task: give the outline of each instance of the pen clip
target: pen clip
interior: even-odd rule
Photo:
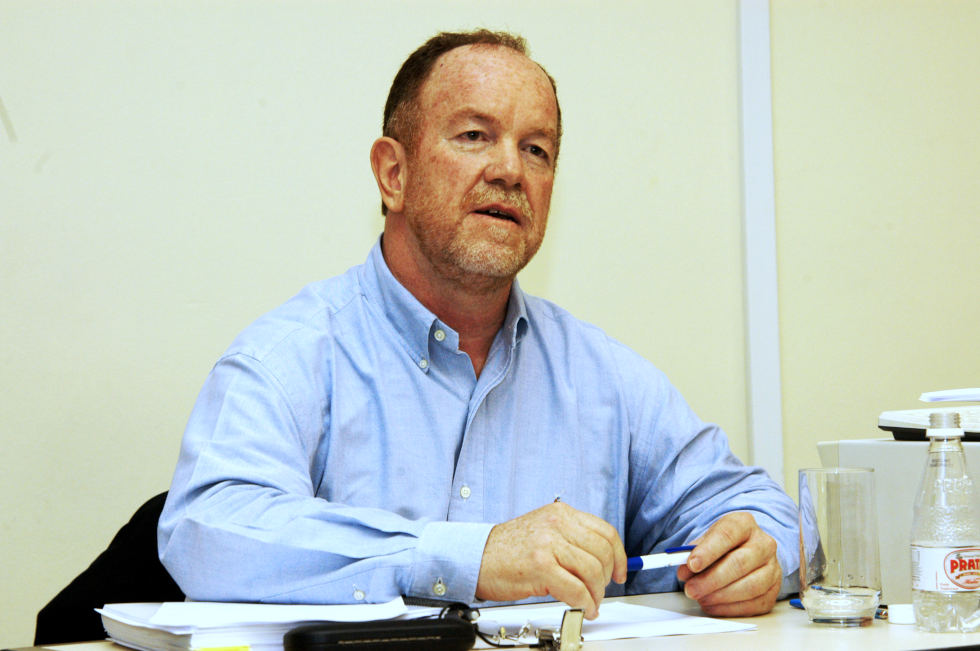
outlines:
[[[683,545],[681,546],[673,547],[665,549],[662,553],[668,553],[666,554],[675,553],[689,551],[693,551],[697,545]]]

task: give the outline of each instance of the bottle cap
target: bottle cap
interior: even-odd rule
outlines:
[[[964,433],[960,425],[960,414],[956,412],[934,412],[929,414],[929,427],[927,430],[927,436],[931,438],[962,438]]]
[[[929,428],[960,428],[960,414],[957,412],[933,412],[929,414]]]

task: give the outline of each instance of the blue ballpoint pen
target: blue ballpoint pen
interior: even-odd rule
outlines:
[[[677,547],[667,548],[663,552],[654,554],[635,557],[631,557],[627,559],[627,572],[683,565],[688,559],[691,552],[695,547],[694,545],[686,545]]]

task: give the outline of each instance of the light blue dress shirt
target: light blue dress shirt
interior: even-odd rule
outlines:
[[[547,301],[524,294],[514,282],[504,327],[498,332],[479,379],[458,344],[458,334],[421,305],[389,272],[377,243],[365,263],[335,278],[315,283],[244,331],[212,369],[191,415],[159,531],[160,558],[189,598],[203,600],[327,603],[382,602],[401,594],[473,602],[484,544],[492,526],[556,500],[602,517],[617,529],[630,556],[690,542],[726,511],[749,511],[777,543],[787,591],[798,566],[796,510],[792,500],[760,469],[745,466],[731,454],[723,431],[698,419],[661,372],[628,348]],[[611,583],[606,594],[678,590],[675,568],[634,573],[625,587]]]

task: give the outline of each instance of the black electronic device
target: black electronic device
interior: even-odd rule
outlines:
[[[454,615],[440,617],[385,620],[358,622],[324,622],[300,626],[286,633],[283,639],[284,651],[464,651],[474,648],[476,632],[473,623]]]

